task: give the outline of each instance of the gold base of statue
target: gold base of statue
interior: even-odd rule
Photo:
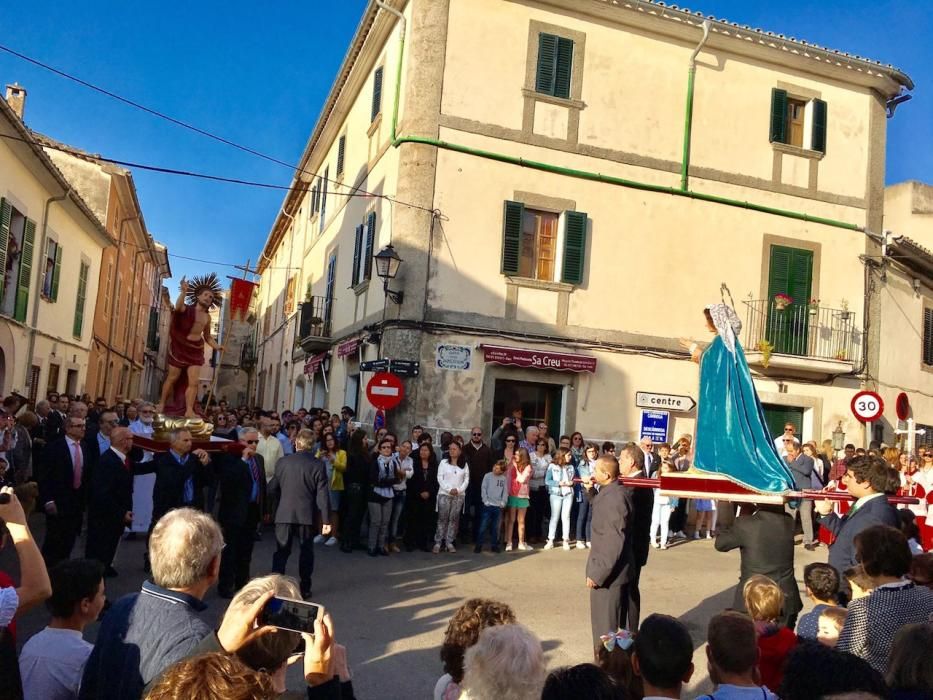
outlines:
[[[168,440],[172,431],[177,430],[187,430],[194,440],[209,440],[213,431],[213,424],[208,422],[201,418],[190,418],[182,416],[168,416],[160,413],[155,415],[152,426],[154,430],[152,438],[159,441]]]

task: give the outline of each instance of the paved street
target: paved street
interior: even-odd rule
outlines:
[[[462,547],[455,555],[414,553],[374,559],[359,551],[347,556],[335,548],[317,546],[313,598],[327,607],[334,616],[338,640],[348,646],[357,694],[360,698],[428,698],[441,671],[438,650],[448,618],[459,604],[471,596],[495,597],[512,605],[520,621],[530,627],[541,639],[548,656],[548,668],[591,660],[588,596],[582,580],[586,552],[557,550],[521,553],[473,555],[471,547]],[[695,662],[697,669],[691,689],[701,693],[708,688],[703,641],[709,616],[731,605],[733,587],[738,575],[738,553],[722,554],[715,552],[711,541],[685,542],[666,551],[653,550],[642,576],[643,609],[676,615],[688,626],[696,644]],[[137,589],[143,579],[141,541],[122,542],[115,566],[122,575],[106,582],[111,599]],[[258,545],[253,560],[253,574],[268,572],[274,541],[269,531]],[[19,623],[21,641],[45,625],[45,610],[29,614]],[[812,553],[797,547],[798,582],[805,564],[826,558],[825,547]],[[215,623],[221,616],[227,602],[210,593],[206,615]],[[289,687],[301,688],[301,675],[296,667],[289,675]],[[297,576],[297,547],[289,563],[289,573]],[[33,523],[41,542],[42,517],[33,517]],[[88,630],[88,639],[96,635],[96,625]],[[5,552],[0,567],[9,559]]]

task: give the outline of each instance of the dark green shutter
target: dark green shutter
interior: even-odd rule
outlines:
[[[523,217],[524,211],[522,202],[505,201],[504,209],[503,246],[501,272],[507,275],[517,275],[519,271]]]
[[[73,327],[73,337],[80,339],[83,331],[83,321],[87,289],[88,265],[82,261],[80,267],[75,312]],[[152,333],[152,317],[150,313],[150,336]]]
[[[34,221],[27,219],[25,225],[19,268],[19,272],[14,311],[14,319],[21,322],[26,321],[31,281],[31,271],[33,264],[36,226]]]
[[[378,67],[375,72],[373,79],[373,89],[371,115],[371,122],[375,120],[377,116],[381,113],[381,102],[382,92],[383,74],[384,70],[383,67]]]
[[[375,239],[376,219],[376,213],[373,211],[368,214],[366,228],[366,241],[364,253],[364,279],[371,279],[371,272],[373,261]]]
[[[555,88],[555,80],[558,49],[558,36],[542,33],[539,36],[539,44],[536,79],[536,91],[553,96]]]
[[[786,129],[787,111],[787,91],[782,89],[772,88],[771,114],[770,131],[770,141],[775,142],[786,143],[787,139]]]
[[[766,329],[767,340],[772,343],[775,352],[787,354],[804,355],[808,352],[808,324],[806,310],[812,290],[813,251],[780,246],[771,246],[768,292],[768,297],[765,301],[767,310]],[[780,293],[791,296],[792,304],[786,311],[777,310],[774,304],[774,297]]]
[[[342,175],[344,171],[346,136],[340,136],[338,142],[337,165],[336,173],[338,177]]]
[[[156,338],[158,334],[158,309],[150,307],[148,323],[147,346],[150,350],[157,351],[158,347],[156,342]]]
[[[571,39],[559,38],[557,48],[554,96],[566,99],[570,97],[574,43]]]
[[[923,364],[933,366],[933,309],[925,308],[924,311],[923,334]]]
[[[358,225],[355,231],[355,235],[353,259],[353,265],[351,282],[351,286],[357,285],[360,281],[359,275],[360,271],[362,242],[364,226],[362,225]]]
[[[58,245],[56,248],[56,254],[53,272],[53,275],[51,287],[51,301],[57,301],[58,291],[61,271],[62,251],[62,246]]]
[[[813,117],[810,149],[825,153],[826,149],[827,119],[827,103],[819,99],[812,100],[813,110]]]
[[[11,222],[12,214],[12,205],[5,199],[0,199],[0,298],[2,298],[4,289],[5,275],[1,273],[6,267],[6,261]]]
[[[587,227],[588,218],[586,213],[569,211],[565,213],[563,262],[561,278],[562,282],[572,284],[582,284],[584,274]]]

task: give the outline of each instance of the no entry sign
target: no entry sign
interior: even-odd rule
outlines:
[[[385,372],[380,372],[373,375],[366,386],[366,394],[371,405],[378,409],[389,410],[398,406],[404,398],[404,389],[401,379],[395,375]]]
[[[879,394],[871,391],[859,391],[853,398],[851,404],[851,409],[854,416],[861,422],[872,422],[877,420],[883,414],[884,408],[884,404],[882,399]]]

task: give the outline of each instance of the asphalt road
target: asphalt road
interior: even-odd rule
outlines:
[[[471,546],[461,546],[456,554],[405,553],[372,559],[363,550],[344,555],[337,547],[316,546],[314,599],[329,608],[335,620],[336,638],[348,648],[358,698],[429,698],[442,669],[438,653],[448,619],[461,602],[475,596],[493,597],[511,604],[519,620],[540,636],[550,668],[591,661],[588,593],[584,583],[585,550],[560,550],[473,555]],[[704,640],[709,617],[730,606],[739,568],[739,553],[718,554],[709,540],[685,541],[664,551],[653,550],[641,579],[643,616],[657,611],[676,616],[689,628],[695,644],[695,673],[686,696],[711,690],[706,669]],[[115,564],[121,576],[107,580],[107,595],[112,599],[137,590],[144,578],[142,567],[143,541],[122,541]],[[274,539],[268,530],[254,552],[252,574],[260,575],[270,571]],[[41,608],[28,614],[18,623],[20,645],[47,623],[47,613]],[[802,567],[810,561],[826,561],[825,547],[809,553],[798,545],[796,567],[802,591]],[[205,617],[216,626],[228,603],[211,591]],[[303,687],[299,668],[289,670],[289,689]],[[11,552],[0,552],[0,568],[11,572]],[[31,522],[41,543],[44,518],[34,515]],[[297,577],[297,542],[287,572]],[[97,631],[97,623],[87,629],[84,636],[93,641]],[[80,541],[74,554],[83,553],[84,541]]]

